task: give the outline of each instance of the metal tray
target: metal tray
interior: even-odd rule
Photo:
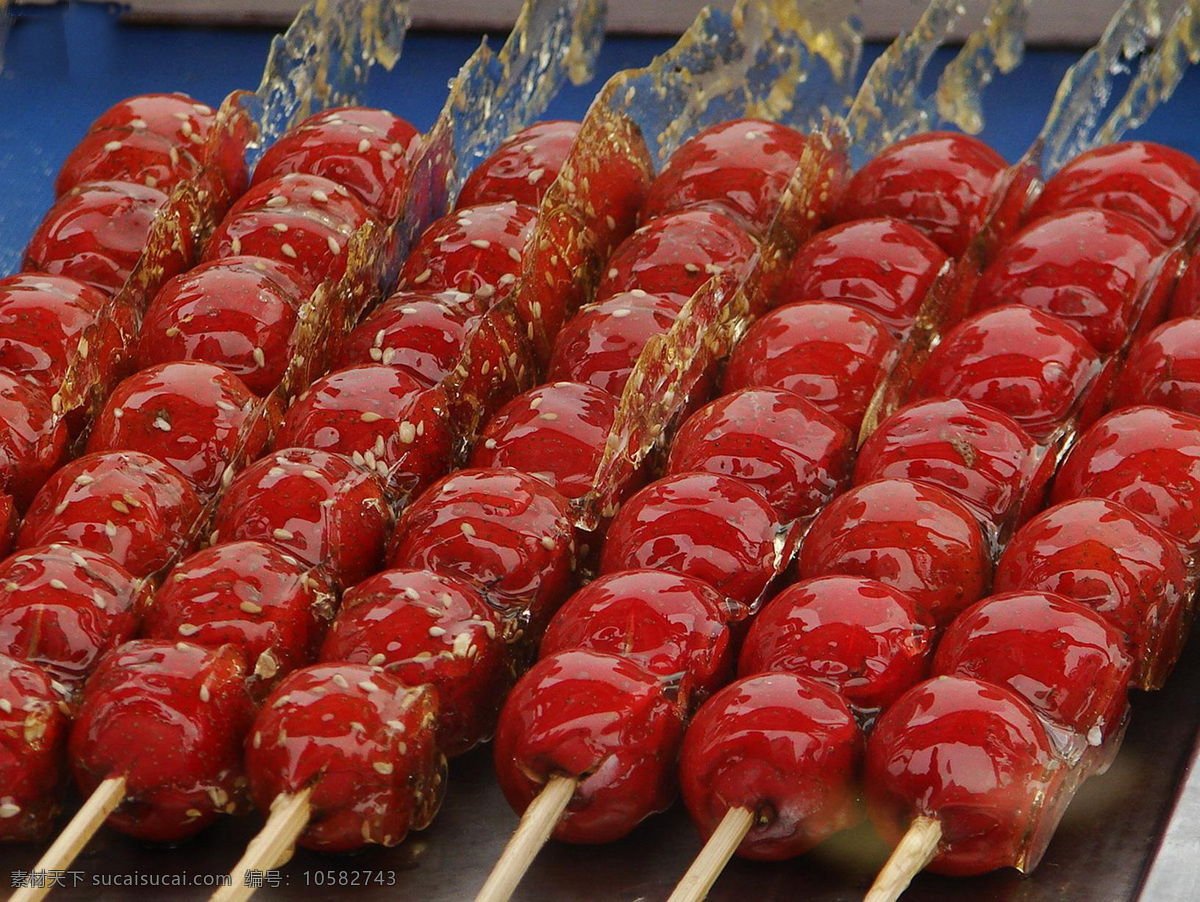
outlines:
[[[1163,692],[1135,694],[1133,719],[1120,754],[1108,774],[1089,780],[1076,796],[1038,870],[1028,878],[1010,870],[968,880],[921,876],[903,898],[912,902],[952,900],[1023,902],[1074,900],[1081,902],[1182,902],[1200,899],[1200,647],[1195,639]],[[301,851],[274,875],[265,875],[260,899],[470,900],[504,846],[517,820],[495,784],[488,746],[453,762],[446,804],[432,826],[395,849],[378,849],[351,856],[327,856]],[[685,813],[677,807],[646,822],[622,842],[590,848],[553,843],[545,849],[518,890],[515,899],[611,902],[665,899],[701,845]],[[258,818],[226,819],[177,849],[149,847],[104,830],[75,865],[70,878],[78,887],[55,890],[55,898],[118,900],[131,899],[205,899],[213,890],[200,886],[144,885],[171,876],[205,880],[228,872],[260,822]],[[770,865],[734,860],[713,889],[712,900],[860,900],[887,852],[867,824],[834,838],[802,859]],[[32,868],[41,850],[27,845],[0,849],[4,871]],[[141,886],[111,884],[137,880]]]

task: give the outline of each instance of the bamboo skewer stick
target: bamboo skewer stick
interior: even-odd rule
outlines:
[[[756,822],[755,812],[747,808],[738,807],[729,809],[669,898],[667,902],[701,902],[707,895],[740,844]]]
[[[934,858],[942,835],[940,822],[931,818],[920,816],[913,820],[908,830],[894,850],[865,897],[864,902],[895,902],[909,885],[914,877]]]
[[[241,902],[250,898],[258,887],[249,886],[246,879],[248,872],[269,870],[277,867],[291,857],[296,841],[309,822],[312,812],[311,798],[312,790],[310,786],[292,795],[281,795],[276,800],[265,825],[248,845],[242,857],[230,872],[231,883],[221,887],[210,898],[212,902]]]

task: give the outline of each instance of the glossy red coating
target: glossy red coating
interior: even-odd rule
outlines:
[[[121,451],[85,455],[58,470],[31,504],[18,538],[18,547],[24,548],[56,542],[81,546],[109,557],[137,577],[150,576],[187,548],[190,530],[200,514],[200,501],[188,481],[177,470],[155,458],[139,452]]]
[[[934,674],[964,676],[1013,690],[1052,727],[1064,732],[1063,742],[1076,744],[1073,754],[1104,745],[1123,728],[1134,661],[1126,651],[1123,635],[1094,609],[1051,592],[1006,592],[986,598],[962,613],[948,629],[939,644],[933,667]]]
[[[733,667],[733,642],[728,624],[745,616],[745,610],[731,604],[709,585],[697,579],[654,570],[629,570],[603,575],[575,593],[553,618],[539,649],[543,658],[574,648],[617,655],[630,660],[663,679],[678,685],[689,707],[693,708],[727,682]]]
[[[3,789],[0,801],[4,814],[0,821],[0,842],[39,842],[49,837],[61,806],[66,773],[65,746],[70,722],[67,706],[47,675],[37,666],[0,654],[0,755],[0,785]]]
[[[908,405],[882,421],[859,450],[854,480],[858,484],[882,478],[904,478],[945,489],[993,525],[1022,522],[1041,508],[1054,466],[1054,454],[1041,454],[1032,438],[1010,417],[987,405],[952,398],[936,398]]]
[[[439,748],[449,757],[461,754],[493,735],[501,704],[513,680],[501,624],[480,593],[464,580],[426,570],[388,570],[368,578],[345,593],[342,604],[319,653],[322,662],[344,661],[380,667],[407,686],[432,685],[440,703],[437,727]]]
[[[539,479],[508,469],[464,469],[443,478],[409,506],[397,523],[388,557],[389,567],[422,568],[462,578],[482,591],[487,601],[505,620],[517,620],[529,639],[535,639],[570,592],[574,584],[575,554],[574,532],[567,500]]]
[[[400,275],[400,286],[409,290],[430,291],[456,290],[472,295],[485,310],[510,292],[521,272],[523,253],[537,221],[537,209],[510,201],[473,207],[462,207],[432,223],[412,248]]]
[[[457,206],[461,208],[510,201],[534,207],[538,206],[561,170],[580,128],[579,121],[547,120],[530,125],[505,139],[491,156],[475,167],[464,183],[457,199]]]
[[[777,515],[757,491],[730,477],[706,473],[683,473],[662,478],[639,491],[622,506],[609,529],[602,551],[600,571],[606,573],[639,568],[658,569],[703,580],[738,604],[755,605],[775,575],[782,531]]]
[[[1173,292],[1171,305],[1169,309],[1168,318],[1175,318],[1200,315],[1200,255],[1193,255],[1189,263],[1180,276]]]
[[[1156,526],[1165,530],[1190,551],[1200,548],[1200,417],[1145,405],[1113,412],[1094,424],[1077,441],[1055,480],[1052,497],[1055,503],[1078,497],[1098,497],[1120,502]]]
[[[997,564],[994,587],[997,592],[1024,590],[1056,593],[1093,608],[1121,632],[1135,661],[1140,685],[1160,686],[1174,664],[1186,635],[1188,587],[1185,559],[1171,538],[1120,503],[1094,498],[1082,498],[1055,505],[1029,521],[1014,537]]]
[[[264,258],[232,257],[203,264],[166,282],[145,313],[138,335],[135,357],[139,369],[178,360],[200,360],[220,365],[241,379],[255,394],[266,395],[278,385],[292,356],[297,312],[314,287],[292,266]]]
[[[990,582],[992,567],[983,533],[970,510],[946,491],[906,479],[883,479],[855,487],[835,499],[816,519],[802,545],[799,566],[801,579],[838,574],[876,579],[909,595],[921,620],[938,627],[946,626],[958,613],[984,595]]]
[[[1116,379],[1111,406],[1115,409],[1141,405],[1154,405],[1192,414],[1200,414],[1200,317],[1187,317],[1166,322],[1135,341],[1126,358]]]
[[[869,813],[888,844],[896,844],[915,816],[937,819],[943,834],[929,871],[956,876],[971,876],[1010,866],[1031,870],[1048,841],[1065,800],[1057,797],[1063,772],[1054,757],[1051,740],[1034,711],[1012,691],[963,677],[937,677],[913,688],[880,717],[867,744],[865,780]]]
[[[130,128],[165,137],[180,145],[199,145],[205,142],[215,119],[215,111],[210,107],[181,92],[135,95],[118,102],[101,114],[89,128],[89,133],[108,128]]]
[[[748,388],[723,396],[690,416],[683,424],[672,443],[667,474],[700,471],[730,476],[759,491],[775,510],[781,522],[789,522],[814,515],[849,482],[854,454],[854,439],[847,428],[793,392],[772,388]]]
[[[96,419],[88,444],[89,453],[118,450],[142,451],[173,466],[187,477],[200,496],[212,495],[220,485],[228,462],[240,446],[252,460],[265,447],[275,407],[269,404],[263,417],[256,414],[256,399],[242,381],[220,366],[198,361],[179,361],[146,368],[119,383]]]
[[[830,685],[860,716],[872,716],[890,705],[904,692],[925,677],[935,644],[930,631],[918,618],[913,600],[907,594],[875,580],[849,576],[830,576],[796,582],[767,603],[751,624],[742,646],[738,667],[740,677],[761,673],[783,671]]]
[[[427,387],[435,385],[448,375],[460,362],[468,336],[478,327],[479,317],[472,298],[460,292],[414,292],[400,291],[392,295],[369,315],[344,339],[334,360],[334,368],[339,369],[359,364],[380,363],[397,368]]]
[[[760,119],[744,118],[720,123],[704,129],[677,149],[652,184],[643,205],[640,218],[643,223],[668,213],[695,209],[714,210],[729,216],[751,234],[760,235],[765,232],[775,213],[782,193],[799,162],[808,141],[805,136],[785,126]]]
[[[748,859],[774,861],[801,855],[833,834],[854,825],[861,817],[855,790],[863,752],[863,734],[843,699],[826,686],[788,672],[754,675],[735,682],[710,699],[693,718],[684,740],[680,763],[680,778],[684,803],[702,837],[707,840],[730,809],[745,808],[755,812],[756,822],[734,853]]]
[[[380,480],[341,455],[310,449],[288,448],[269,454],[240,473],[222,496],[215,518],[213,541],[257,540],[273,545],[311,566],[320,566],[335,584],[349,587],[380,568],[391,517]]]
[[[1135,325],[1150,326],[1161,320],[1176,274],[1166,249],[1139,222],[1118,212],[1085,209],[1061,212],[1033,222],[1006,243],[980,277],[972,301],[976,310],[1017,303],[1050,313],[1075,326],[1098,351],[1108,354],[1118,349]]]
[[[9,494],[0,493],[0,555],[7,555],[12,547],[20,520],[13,498]]]
[[[879,318],[894,336],[900,337],[911,327],[924,299],[947,260],[946,253],[915,227],[895,219],[875,218],[844,223],[817,234],[797,251],[773,300],[775,306],[806,300],[836,300],[863,309]]]
[[[568,499],[579,498],[591,489],[617,409],[617,399],[602,389],[573,382],[557,382],[538,387],[519,396],[502,408],[491,420],[480,435],[471,458],[472,467],[510,467],[542,480]],[[628,490],[617,493],[621,498]]]
[[[961,257],[981,227],[997,187],[997,176],[1007,167],[1003,158],[977,138],[955,132],[933,131],[906,138],[886,148],[863,166],[848,183],[836,214],[839,222],[879,217],[891,217],[917,227],[952,257]]]
[[[73,690],[81,687],[101,656],[133,636],[150,597],[150,588],[110,558],[81,547],[54,544],[26,549],[0,562],[0,646],[6,654],[37,665],[53,678]]]
[[[622,657],[577,649],[544,658],[532,667],[511,692],[502,711],[494,745],[494,757],[498,780],[507,800],[519,814],[525,810],[551,776],[562,775],[579,779],[573,798],[552,832],[553,839],[575,843],[607,843],[625,836],[645,817],[668,808],[676,793],[675,764],[684,727],[681,709],[662,680],[637,664]]]
[[[313,660],[333,613],[334,600],[328,586],[302,562],[274,546],[262,542],[242,541],[221,544],[199,551],[176,565],[158,590],[143,623],[143,635],[148,638],[186,641],[211,648],[229,643],[241,649],[251,669],[250,686],[258,698],[285,675]]]
[[[95,287],[108,294],[115,294],[128,278],[146,245],[151,225],[158,211],[167,201],[167,195],[154,188],[119,181],[101,181],[82,184],[63,195],[45,216],[26,248],[23,269],[69,277]],[[180,244],[164,260],[164,274],[169,277],[186,269],[192,260],[194,251],[190,229],[180,228]]]
[[[634,289],[666,297],[681,306],[705,283],[715,275],[731,271],[739,280],[745,274],[756,249],[756,243],[734,220],[715,210],[689,210],[664,215],[648,222],[623,241],[609,257],[606,271],[594,295],[597,301]]]
[[[270,179],[292,173],[305,173],[326,178],[345,187],[376,217],[384,221],[395,219],[402,210],[408,180],[410,157],[418,137],[416,129],[406,121],[384,110],[359,107],[338,107],[316,113],[291,128],[268,147],[255,168],[252,184],[256,185]]]
[[[0,491],[13,496],[19,508],[24,508],[66,455],[68,437],[66,423],[53,415],[49,394],[28,381],[0,371],[0,456]]]
[[[191,148],[145,129],[135,129],[128,127],[109,127],[92,131],[83,137],[66,158],[55,181],[55,195],[60,196],[80,184],[93,181],[114,181],[140,184],[169,193],[181,182],[195,175],[200,170],[200,164]]]
[[[157,842],[177,842],[193,835],[216,820],[221,813],[244,810],[243,742],[254,715],[254,707],[246,688],[247,667],[241,653],[231,644],[210,649],[183,642],[139,640],[123,645],[104,657],[87,683],[69,741],[69,756],[77,789],[86,797],[107,777],[126,777],[125,802],[105,821],[108,826],[141,839]]]
[[[342,277],[346,268],[348,242],[353,232],[371,219],[370,213],[344,186],[319,176],[296,173],[266,180],[254,186],[238,199],[210,238],[204,250],[203,259],[209,261],[231,256],[250,255],[264,257],[294,266],[312,284]]]
[[[445,393],[440,389],[424,389],[419,382],[400,369],[380,363],[358,365],[323,376],[298,397],[287,413],[275,441],[277,446],[309,447],[342,454],[383,479],[393,493],[413,496],[447,471],[452,459],[453,432],[447,416]]]
[[[790,304],[777,308],[756,321],[735,348],[724,374],[723,388],[726,393],[750,386],[773,387],[793,391],[856,432],[876,388],[889,368],[898,344],[878,318],[849,304],[825,301]]]
[[[1151,142],[1131,141],[1109,144],[1083,153],[1071,160],[1047,182],[1028,214],[1030,222],[1053,212],[1080,207],[1095,207],[1117,211],[1132,216],[1148,228],[1163,244],[1173,244],[1184,239],[1200,218],[1200,163],[1181,151]]]
[[[413,830],[424,829],[438,811],[445,788],[446,761],[436,747],[433,727],[438,717],[437,695],[426,687],[409,688],[377,668],[351,664],[317,664],[290,674],[264,703],[246,743],[246,767],[256,807],[265,812],[281,794],[293,794],[311,785],[312,816],[298,841],[301,846],[327,852],[353,851],[371,844],[395,846]]]
[[[976,314],[954,327],[931,353],[917,377],[914,391],[921,397],[949,396],[988,405],[1014,418],[1034,439],[1045,439],[1069,420],[1076,408],[1084,426],[1097,414],[1104,393],[1093,388],[1089,404],[1084,401],[1090,385],[1099,379],[1099,356],[1078,330],[1061,319],[1026,306],[1011,304]]]
[[[67,369],[68,360],[77,352],[79,340],[98,319],[107,297],[99,290],[70,278],[40,274],[19,274],[0,280],[0,369],[35,381],[49,391],[57,390]],[[110,358],[118,349],[118,335],[113,331],[88,351]]]
[[[582,309],[559,333],[555,342],[547,376],[550,381],[571,381],[589,384],[619,397],[642,350],[650,339],[667,331],[679,314],[679,308],[671,299],[636,291],[616,295]]]

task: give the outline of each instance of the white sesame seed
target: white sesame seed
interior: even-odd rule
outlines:
[[[277,195],[271,197],[266,201],[265,206],[272,208],[276,208],[286,206],[288,202],[287,196]]]
[[[286,256],[292,259],[296,259],[298,256],[294,248],[288,243],[283,243],[281,246],[281,252]]]
[[[183,623],[178,626],[177,631],[179,635],[186,637],[192,636],[199,631],[200,627],[197,625],[189,623]]]
[[[263,610],[261,606],[253,602],[246,600],[248,601],[242,601],[239,605],[240,610],[248,614],[259,614]]]
[[[394,769],[392,763],[381,761],[377,761],[373,763],[373,768],[382,775],[388,775],[392,773]]]
[[[474,528],[470,523],[464,521],[460,525],[460,529],[463,534],[468,537],[473,537],[477,534]]]
[[[272,534],[275,539],[282,541],[291,541],[294,537],[294,533],[284,528],[275,528]]]
[[[164,417],[160,416],[154,420],[153,426],[158,429],[165,432],[171,432],[171,425]]]
[[[431,268],[427,268],[411,280],[414,285],[422,284],[430,279],[432,275]]]
[[[66,583],[60,579],[54,578],[49,581],[49,585],[54,589],[62,591],[67,589]]]
[[[104,148],[105,151],[110,153],[120,149],[122,145],[121,141],[113,140],[105,143]]]
[[[365,411],[360,414],[360,418],[363,422],[370,423],[378,421],[382,419],[381,415],[375,412],[369,411]]]
[[[327,243],[332,254],[337,255],[341,254],[341,246],[337,240],[332,236],[327,236]]]

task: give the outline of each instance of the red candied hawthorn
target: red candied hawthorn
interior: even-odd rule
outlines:
[[[1113,394],[1112,407],[1116,409],[1141,405],[1154,405],[1192,414],[1200,414],[1200,318],[1188,317],[1167,322],[1139,338],[1132,346],[1116,380]]]
[[[622,506],[609,529],[602,551],[600,570],[605,574],[628,569],[658,569],[702,580],[737,603],[754,607],[776,573],[782,529],[775,512],[757,491],[730,477],[706,473],[683,473],[662,478],[639,491]]]
[[[1001,156],[977,138],[958,133],[936,131],[910,137],[889,146],[862,167],[849,182],[837,211],[837,220],[845,221],[888,216],[919,228],[952,257],[962,256],[973,238],[980,230],[997,186],[997,177],[1007,166]]]
[[[19,523],[19,516],[14,502],[11,496],[0,492],[0,556],[7,555],[13,544]]]
[[[0,369],[30,379],[50,391],[56,390],[61,383],[70,359],[77,351],[79,341],[97,321],[105,307],[106,296],[99,290],[70,278],[33,273],[16,275],[0,280]],[[103,359],[118,353],[118,336],[115,330],[105,336],[104,342],[87,349]]]
[[[379,478],[357,467],[342,455],[309,449],[289,448],[272,453],[240,472],[223,494],[214,521],[214,542],[254,540],[271,544],[311,566],[322,568],[335,584],[351,586],[380,568],[390,522],[389,510]]]
[[[1176,272],[1164,247],[1139,223],[1125,215],[1104,210],[1071,210],[1038,220],[1007,241],[979,279],[972,302],[976,311],[1016,303],[1052,314],[1077,328],[1099,353],[1111,353],[1119,348],[1135,324],[1152,325],[1159,321],[1172,289]]]
[[[221,544],[198,552],[177,564],[158,590],[142,626],[145,638],[186,641],[211,648],[230,643],[242,651],[252,669],[251,678],[256,695],[290,672],[314,659],[332,614],[333,598],[327,586],[309,571],[309,567],[276,547],[260,542],[244,541]]]
[[[479,316],[469,296],[459,292],[401,292],[392,295],[360,323],[343,341],[334,360],[334,369],[340,369],[360,364],[379,363],[399,369],[427,387],[433,387],[453,371],[460,361],[468,337],[479,324]]]
[[[918,618],[913,600],[903,592],[875,580],[848,576],[827,576],[793,584],[767,603],[752,623],[743,644],[738,666],[740,677],[781,670],[831,686],[859,715],[870,716],[884,709],[926,675],[934,645],[930,631]]]
[[[1102,378],[1098,355],[1078,330],[1055,316],[1025,306],[1013,304],[994,308],[970,317],[953,328],[930,355],[918,375],[915,388],[919,397],[948,396],[985,404],[1007,414],[1037,440],[1046,439],[1076,415],[1084,427],[1097,415],[1105,393],[1092,384]]]
[[[272,178],[294,173],[304,173],[322,177],[345,187],[376,217],[389,222],[401,213],[409,172],[410,155],[418,136],[416,129],[406,121],[384,110],[359,107],[338,107],[316,113],[291,128],[266,150],[256,167],[252,184],[256,185]]]
[[[1055,505],[1029,521],[1012,539],[997,564],[994,587],[996,592],[1033,591],[1056,593],[1094,609],[1121,632],[1137,665],[1138,684],[1148,688],[1160,686],[1172,669],[1186,636],[1188,587],[1187,564],[1178,547],[1168,535],[1117,502],[1094,498],[1082,498]]]
[[[388,556],[389,567],[427,569],[461,578],[482,591],[487,601],[505,620],[519,620],[530,639],[539,637],[546,623],[570,593],[574,580],[575,552],[573,528],[566,499],[541,481],[510,469],[466,469],[442,478],[406,509],[398,521]]]
[[[189,148],[147,130],[124,127],[109,127],[92,131],[83,137],[67,157],[55,181],[55,192],[58,197],[82,183],[97,181],[113,181],[140,184],[169,193],[181,182],[195,175],[200,170],[200,164]]]
[[[791,390],[844,424],[849,429],[856,432],[877,386],[889,368],[898,344],[878,317],[847,304],[834,302],[805,302],[778,307],[755,322],[735,348],[724,374],[723,391],[730,392],[753,385]]]
[[[53,415],[49,396],[43,391],[21,379],[0,370],[0,455],[0,491],[13,496],[18,507],[23,509],[63,459],[67,449],[67,428],[65,422]]]
[[[201,504],[194,490],[181,473],[160,460],[139,452],[107,452],[86,455],[62,467],[49,481],[31,504],[18,538],[18,548],[57,542],[78,545],[109,557],[137,577],[149,577],[187,549],[192,525],[199,517]]]
[[[495,739],[494,759],[500,786],[513,809],[523,813],[551,777],[562,776],[578,780],[572,799],[551,833],[556,840],[575,843],[607,843],[623,837],[647,816],[666,809],[675,797],[675,762],[683,730],[682,711],[661,679],[623,657],[576,649],[542,659],[519,681],[504,705]]]
[[[700,132],[677,149],[652,184],[642,207],[641,218],[643,223],[668,213],[690,210],[714,210],[732,218],[748,233],[761,236],[771,223],[782,194],[800,161],[809,139],[791,128],[761,119],[744,118],[713,125]]]
[[[888,844],[896,844],[917,816],[937,820],[943,832],[929,871],[954,876],[977,876],[1006,866],[1032,871],[1048,842],[1066,799],[1060,795],[1062,774],[1046,730],[1026,702],[1010,690],[967,678],[942,676],[917,685],[881,716],[868,740],[865,769],[866,798],[872,820]]]
[[[278,446],[308,447],[342,454],[384,479],[392,492],[413,496],[447,471],[452,454],[453,433],[445,412],[446,400],[442,389],[427,389],[402,370],[381,363],[355,366],[323,376],[298,397],[285,416],[275,441]]]
[[[130,376],[115,388],[97,419],[87,445],[89,453],[117,450],[139,451],[164,461],[183,473],[202,497],[215,493],[236,450],[242,447],[250,458],[256,457],[267,442],[272,420],[277,414],[274,404],[268,404],[262,417],[256,407],[256,399],[242,381],[221,367],[198,361],[182,361],[157,365]]]
[[[61,793],[66,775],[64,750],[70,723],[66,706],[47,675],[37,666],[0,654],[0,787],[0,842],[35,842],[48,838],[62,804]]]
[[[557,177],[580,130],[580,122],[559,120],[537,122],[505,139],[491,156],[475,167],[464,183],[457,199],[458,207],[473,207],[487,204],[513,201],[519,204],[537,207]]]
[[[319,654],[323,662],[343,661],[379,667],[409,686],[430,685],[436,688],[440,711],[437,727],[439,748],[448,756],[460,755],[492,735],[502,702],[512,678],[501,625],[478,591],[463,580],[425,570],[388,570],[366,579],[344,594],[340,613],[334,621]]]
[[[665,297],[681,307],[700,287],[715,275],[730,271],[740,278],[745,273],[757,249],[754,240],[726,215],[713,210],[693,210],[668,214],[648,222],[621,243],[610,256],[607,270],[593,296],[598,301],[634,289]]]
[[[1017,524],[1041,508],[1054,464],[1054,454],[1039,455],[1037,444],[1011,417],[983,404],[951,398],[935,398],[906,406],[881,422],[859,450],[854,480],[858,484],[884,478],[904,478],[945,489],[996,527],[1013,518]]]
[[[1151,142],[1133,141],[1111,144],[1091,150],[1074,158],[1049,180],[1028,213],[1030,222],[1052,213],[1079,207],[1101,208],[1127,214],[1141,223],[1162,243],[1170,245],[1182,241],[1200,218],[1200,163],[1183,152]]]
[[[601,576],[574,594],[554,617],[540,645],[540,656],[546,658],[574,648],[616,655],[632,661],[656,676],[680,685],[681,695],[692,709],[726,683],[733,666],[733,644],[728,623],[745,614],[709,585],[697,579],[654,570],[628,570]]]
[[[1052,495],[1053,503],[1081,497],[1097,497],[1119,502],[1171,535],[1190,552],[1200,548],[1200,417],[1145,405],[1113,412],[1097,422],[1080,437],[1057,474]]]
[[[102,655],[132,637],[149,599],[149,587],[110,558],[84,548],[58,544],[28,548],[0,563],[0,645],[8,655],[34,663],[55,679],[73,689],[81,686]]]
[[[863,734],[843,699],[826,686],[789,672],[756,675],[738,680],[714,696],[696,714],[684,740],[679,768],[683,798],[690,816],[706,841],[731,809],[747,809],[755,815],[754,823],[734,853],[740,857],[774,862],[802,854],[834,834],[852,826],[861,818],[856,799],[856,782],[863,752]]]
[[[560,332],[555,343],[547,378],[552,381],[571,381],[589,384],[619,397],[641,352],[650,339],[669,330],[680,309],[671,299],[636,291],[616,295],[582,309]]]
[[[264,257],[291,265],[311,284],[342,277],[347,266],[347,246],[352,233],[372,219],[366,208],[341,185],[318,176],[297,173],[270,179],[253,186],[230,209],[209,240],[203,256],[205,261],[243,255]]]
[[[833,300],[849,304],[876,315],[895,337],[900,337],[911,327],[924,299],[948,259],[945,253],[915,227],[894,219],[877,218],[844,223],[817,234],[798,250],[773,300],[775,306],[806,300]]]
[[[1022,697],[1048,724],[1067,734],[1060,739],[1079,746],[1067,752],[1075,756],[1088,747],[1100,748],[1123,728],[1133,664],[1121,633],[1091,608],[1049,592],[1014,592],[994,595],[965,610],[946,632],[938,646],[933,669],[935,675],[965,676],[1010,689]]]
[[[799,567],[802,579],[838,574],[876,579],[910,596],[922,621],[940,627],[947,625],[959,612],[983,596],[989,584],[992,569],[984,536],[977,521],[963,504],[943,490],[904,479],[884,479],[858,486],[837,497],[815,520],[802,546]]]
[[[181,92],[136,95],[118,102],[101,114],[89,127],[88,133],[110,128],[127,128],[137,131],[143,130],[168,139],[179,145],[204,144],[215,119],[215,113],[212,108]]]
[[[444,794],[446,762],[436,745],[433,727],[438,715],[436,695],[427,687],[408,688],[390,674],[360,664],[319,664],[292,673],[263,704],[245,747],[246,767],[255,806],[266,812],[276,799],[311,787],[311,816],[297,844],[325,852],[353,851],[371,844],[395,846],[412,831],[426,828],[436,814]]]
[[[104,657],[86,685],[78,716],[71,730],[68,749],[76,786],[86,798],[107,778],[123,776],[126,781],[123,803],[108,817],[107,825],[132,836],[154,842],[177,842],[195,834],[225,813],[244,809],[242,744],[254,716],[254,705],[246,689],[247,668],[241,653],[229,644],[212,650],[184,642],[139,640],[123,645]]]
[[[139,369],[179,360],[199,360],[220,365],[241,379],[255,394],[266,395],[278,385],[290,360],[298,310],[313,288],[294,267],[263,258],[231,257],[200,265],[166,283],[149,306],[139,331],[135,357]]]
[[[522,270],[522,258],[537,221],[537,209],[510,201],[473,207],[462,207],[432,223],[413,247],[400,274],[400,286],[409,290],[442,291],[451,289],[470,294],[485,309],[492,306],[511,291]]]
[[[731,477],[759,491],[777,512],[782,523],[811,517],[847,484],[850,475],[855,441],[845,427],[792,392],[780,389],[748,388],[721,397],[687,418],[673,441],[667,468],[668,474],[699,470]]]
[[[152,223],[161,207],[167,203],[168,196],[157,189],[125,182],[101,181],[82,184],[64,194],[44,217],[26,249],[23,269],[72,278],[114,295],[127,280],[145,248]],[[189,228],[183,226],[179,231],[179,243],[163,261],[163,275],[168,278],[186,269],[194,257],[193,239]]]
[[[617,399],[602,389],[573,382],[557,382],[536,388],[512,400],[493,417],[479,437],[471,458],[472,467],[508,467],[541,479],[569,500],[579,498],[591,489],[616,414]]]

